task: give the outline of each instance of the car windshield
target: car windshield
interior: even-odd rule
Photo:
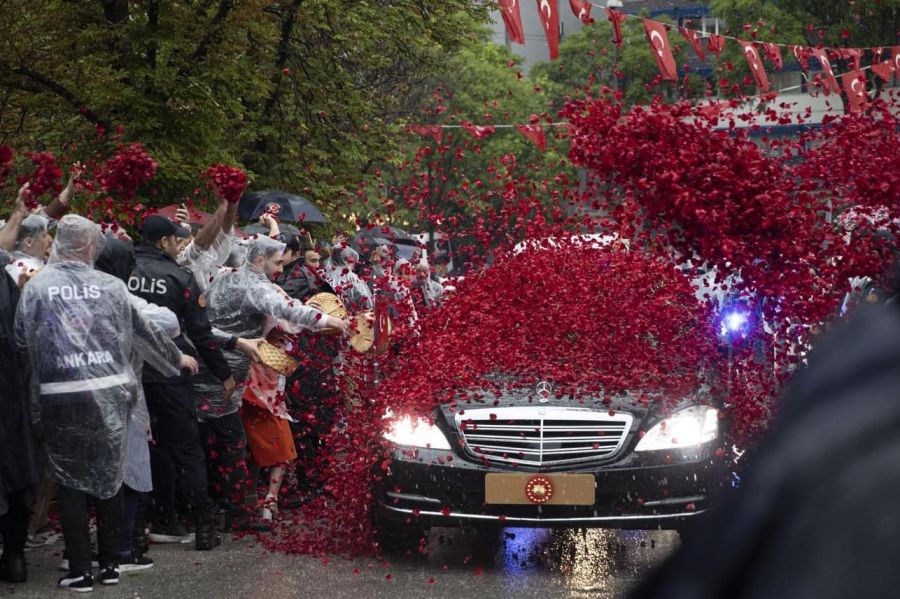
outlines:
[[[556,395],[580,399],[634,394],[635,401],[652,402],[662,397],[683,397],[706,383],[703,366],[714,354],[714,336],[707,308],[696,299],[691,282],[668,262],[648,254],[592,244],[567,244],[561,239],[552,250],[524,248],[499,260],[492,267],[464,280],[445,306],[421,319],[416,332],[402,347],[392,372],[380,389],[397,410],[428,412],[440,403],[459,402],[479,395],[494,404],[503,395],[528,393],[539,381],[552,381]]]

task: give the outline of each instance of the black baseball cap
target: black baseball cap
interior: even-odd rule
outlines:
[[[190,233],[186,228],[161,215],[151,215],[144,219],[142,224],[141,235],[142,239],[149,242],[154,242],[164,237],[172,235],[181,238],[189,237]]]

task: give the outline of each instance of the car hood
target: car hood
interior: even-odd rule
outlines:
[[[545,398],[540,396],[532,389],[503,390],[499,395],[493,391],[473,391],[467,394],[467,399],[460,400],[452,404],[443,404],[438,409],[448,423],[453,423],[457,416],[464,417],[467,410],[480,410],[494,408],[533,406],[536,410],[542,407],[554,407],[579,408],[595,411],[628,412],[636,423],[661,419],[663,414],[694,404],[706,404],[713,405],[713,398],[707,389],[701,389],[681,397],[667,398],[660,394],[649,394],[626,393],[609,397],[593,394],[575,397],[558,397],[551,395]]]

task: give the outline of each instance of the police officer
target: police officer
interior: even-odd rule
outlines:
[[[209,494],[204,452],[199,435],[196,404],[188,378],[164,376],[147,363],[143,373],[143,384],[156,442],[152,446],[151,461],[157,513],[151,530],[163,541],[178,540],[187,534],[175,516],[175,492],[171,473],[173,465],[176,481],[196,521],[196,550],[209,550],[219,543],[214,528],[214,505]],[[141,242],[135,250],[136,268],[128,283],[129,290],[151,303],[165,307],[175,313],[181,323],[182,335],[174,340],[184,353],[200,357],[209,371],[223,383],[224,393],[229,396],[235,389],[235,381],[210,326],[205,309],[205,300],[191,272],[176,263],[179,238],[187,233],[164,216],[154,215],[144,219]]]

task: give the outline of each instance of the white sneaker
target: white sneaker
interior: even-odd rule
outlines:
[[[94,591],[92,574],[75,575],[69,574],[58,581],[60,587],[71,591],[85,593]]]
[[[134,557],[131,561],[123,563],[119,565],[119,571],[123,573],[135,573],[147,570],[153,568],[154,564],[153,560],[146,556],[143,555]]]

